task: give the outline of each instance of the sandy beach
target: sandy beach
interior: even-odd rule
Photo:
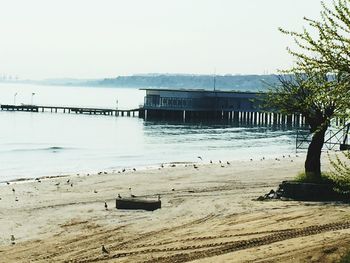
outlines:
[[[211,164],[205,159],[197,164],[198,170],[191,164],[167,164],[159,168],[111,173],[95,175],[73,175],[55,178],[44,178],[39,181],[14,182],[0,185],[0,262],[215,262],[335,262],[350,244],[350,208],[347,204],[285,201],[254,201],[254,199],[276,188],[281,181],[290,179],[303,169],[304,156],[275,156],[279,159],[235,161]],[[115,199],[119,193],[123,197],[130,197],[130,187],[133,195],[152,198],[157,194],[161,194],[162,208],[153,212],[116,210]],[[103,244],[110,254],[100,252]],[[326,158],[324,158],[324,171],[328,166]],[[11,244],[11,235],[13,235],[15,244]],[[104,202],[108,204],[108,210],[104,206]]]

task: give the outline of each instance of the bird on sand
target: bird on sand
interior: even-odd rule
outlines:
[[[230,163],[231,162],[227,161],[227,165],[230,165]]]
[[[106,202],[105,201],[105,205],[104,206],[106,210],[108,210],[108,206]]]
[[[136,196],[132,194],[131,187],[129,187],[130,196],[133,198],[137,197]]]
[[[18,198],[16,196],[15,201],[18,202]]]
[[[211,165],[213,163],[211,159],[210,162]]]
[[[122,198],[120,194],[118,194],[118,198]]]
[[[219,161],[220,165],[222,162],[220,159]]]
[[[70,179],[69,179],[66,181],[68,185],[70,183]]]
[[[104,246],[103,244],[102,247],[102,253],[105,254],[109,254],[109,252]]]
[[[5,183],[8,185],[10,185],[10,183],[8,182]]]
[[[96,190],[94,190],[94,193],[98,193],[98,191]]]
[[[196,157],[199,158],[201,160],[203,160],[201,156]]]
[[[125,167],[122,171],[123,172],[127,171],[126,170]]]
[[[198,169],[198,166],[194,165],[192,166],[196,169]]]
[[[15,193],[15,189],[13,188],[12,187],[12,192]]]
[[[136,171],[136,168],[133,168],[133,171]]]
[[[14,235],[11,235],[10,241],[11,239],[11,244],[14,245],[15,243],[15,239]]]

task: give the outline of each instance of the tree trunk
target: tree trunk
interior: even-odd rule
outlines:
[[[321,152],[324,142],[325,134],[327,129],[327,125],[325,125],[325,126],[318,129],[314,134],[312,138],[312,140],[309,146],[305,163],[305,174],[311,179],[313,179],[317,181],[320,181],[321,177]]]

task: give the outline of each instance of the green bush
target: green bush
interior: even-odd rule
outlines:
[[[350,250],[348,251],[346,251],[348,252],[344,255],[342,257],[339,261],[338,263],[350,263]]]
[[[333,170],[326,176],[333,182],[335,190],[341,193],[348,194],[350,193],[350,151],[345,151],[341,153],[345,156],[344,160],[341,160],[341,159],[337,154],[334,159],[333,159],[329,157],[331,163]]]

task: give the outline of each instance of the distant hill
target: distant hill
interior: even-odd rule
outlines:
[[[201,89],[213,89],[214,85],[214,79],[213,75],[203,75],[161,74],[151,74],[147,75],[120,76],[115,78],[110,78],[99,81],[95,81],[88,83],[97,86],[120,87],[131,87],[140,88],[144,87],[161,88],[178,88]],[[279,83],[278,82],[276,75],[219,75],[215,77],[215,83],[216,89],[221,90],[259,91],[265,90],[267,86],[266,83],[273,84]]]
[[[214,75],[201,75],[179,74],[146,74],[143,75],[119,76],[115,78],[95,79],[71,79],[67,78],[63,79],[47,79],[38,81],[36,80],[21,80],[11,81],[11,83],[24,83],[44,85],[66,86],[105,87],[147,88],[166,88],[189,89],[201,89],[212,90],[214,87]],[[217,90],[256,91],[265,91],[269,84],[272,85],[279,83],[276,75],[217,75],[215,78],[215,86]],[[1,82],[10,82],[8,81],[0,81]]]

